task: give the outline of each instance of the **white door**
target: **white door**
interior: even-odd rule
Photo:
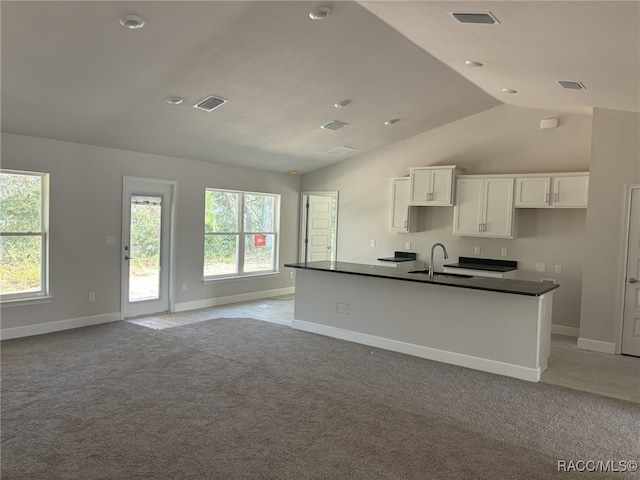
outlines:
[[[122,297],[122,317],[126,318],[170,311],[170,290],[171,226],[174,195],[174,184],[166,182],[125,177],[123,187]]]
[[[621,353],[636,356],[640,356],[640,188],[635,188],[631,190],[631,207],[630,211],[626,277],[626,282],[622,340]]]
[[[335,261],[336,257],[336,253],[337,207],[337,193],[333,192],[325,193],[303,194],[303,210],[304,214],[303,221],[302,261]]]

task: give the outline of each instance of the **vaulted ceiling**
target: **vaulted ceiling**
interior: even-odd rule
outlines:
[[[205,2],[158,1],[126,2],[1,1],[1,131],[74,142],[282,172],[309,172],[505,103],[561,111],[589,113],[593,107],[640,112],[640,2],[631,1],[404,2],[215,1]],[[461,24],[451,12],[492,12],[499,24]],[[229,101],[211,112],[195,109],[194,105],[213,94]],[[136,14],[145,21],[143,29],[127,30],[118,22],[125,14]],[[320,6],[330,7],[330,14],[321,20],[310,19],[309,12]],[[558,81],[581,81],[584,90],[567,90]],[[335,120],[347,125],[335,131],[320,127]],[[340,146],[355,150],[339,156],[326,153]],[[166,103],[169,97],[181,97],[182,104]],[[482,67],[467,67],[466,60],[483,63]],[[333,105],[346,99],[351,103],[339,109]],[[508,95],[502,89],[518,91]]]

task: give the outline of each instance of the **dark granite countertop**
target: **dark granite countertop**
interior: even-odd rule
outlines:
[[[517,269],[517,261],[502,260],[468,257],[459,257],[458,263],[443,265],[446,267],[451,267],[468,269],[490,271],[502,273],[512,271]]]
[[[540,296],[559,287],[558,283],[538,282],[520,280],[483,277],[476,276],[472,277],[459,276],[446,274],[436,275],[433,280],[429,280],[428,275],[410,273],[387,267],[344,262],[318,261],[320,262],[295,263],[285,264],[285,267],[330,272],[342,274],[358,275],[440,285],[461,288],[529,296]]]

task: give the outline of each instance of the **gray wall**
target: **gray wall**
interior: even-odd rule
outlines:
[[[411,250],[417,252],[422,261],[427,260],[431,244],[442,241],[447,247],[451,258],[473,256],[474,246],[481,246],[481,257],[500,258],[501,248],[509,248],[508,258],[519,261],[519,278],[533,280],[552,277],[561,285],[554,298],[553,324],[574,327],[576,335],[580,316],[586,210],[518,210],[515,217],[518,222],[518,238],[510,240],[455,237],[452,233],[453,207],[421,207],[419,215],[420,232],[410,234],[389,233],[390,177],[408,175],[408,167],[453,164],[466,168],[466,174],[488,174],[588,171],[591,153],[591,117],[587,115],[569,114],[504,105],[413,137],[372,153],[305,175],[302,186],[303,190],[339,190],[338,260],[370,263],[379,257],[388,256],[395,250],[404,250],[406,241],[411,243]],[[553,130],[539,130],[540,119],[559,117],[560,127]],[[546,263],[548,272],[542,274],[535,271],[535,263]],[[554,264],[563,264],[563,274],[553,274]],[[439,268],[444,261],[438,251],[436,264]],[[377,240],[375,249],[369,246],[371,240]]]
[[[46,304],[2,308],[2,329],[120,312],[120,249],[123,175],[178,181],[176,240],[175,300],[177,304],[290,287],[294,285],[282,263],[296,262],[299,206],[300,177],[187,160],[2,133],[2,168],[50,173],[50,273],[52,301]],[[269,277],[202,284],[203,249],[204,187],[214,187],[281,194],[280,275]],[[106,246],[106,235],[116,235],[117,246]],[[88,303],[88,294],[91,290],[97,294],[95,303]],[[180,285],[187,282],[187,292],[181,292]]]
[[[592,149],[589,201],[586,229],[587,241],[582,296],[582,313],[580,327],[580,338],[602,342],[616,343],[619,339],[625,269],[624,262],[624,234],[627,220],[624,216],[626,185],[640,184],[640,114],[603,109],[594,109],[593,120]]]

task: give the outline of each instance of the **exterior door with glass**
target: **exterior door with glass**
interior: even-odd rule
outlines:
[[[171,225],[175,185],[170,182],[125,177],[123,188],[123,231],[122,254],[122,317],[127,318],[170,311],[171,255]]]

